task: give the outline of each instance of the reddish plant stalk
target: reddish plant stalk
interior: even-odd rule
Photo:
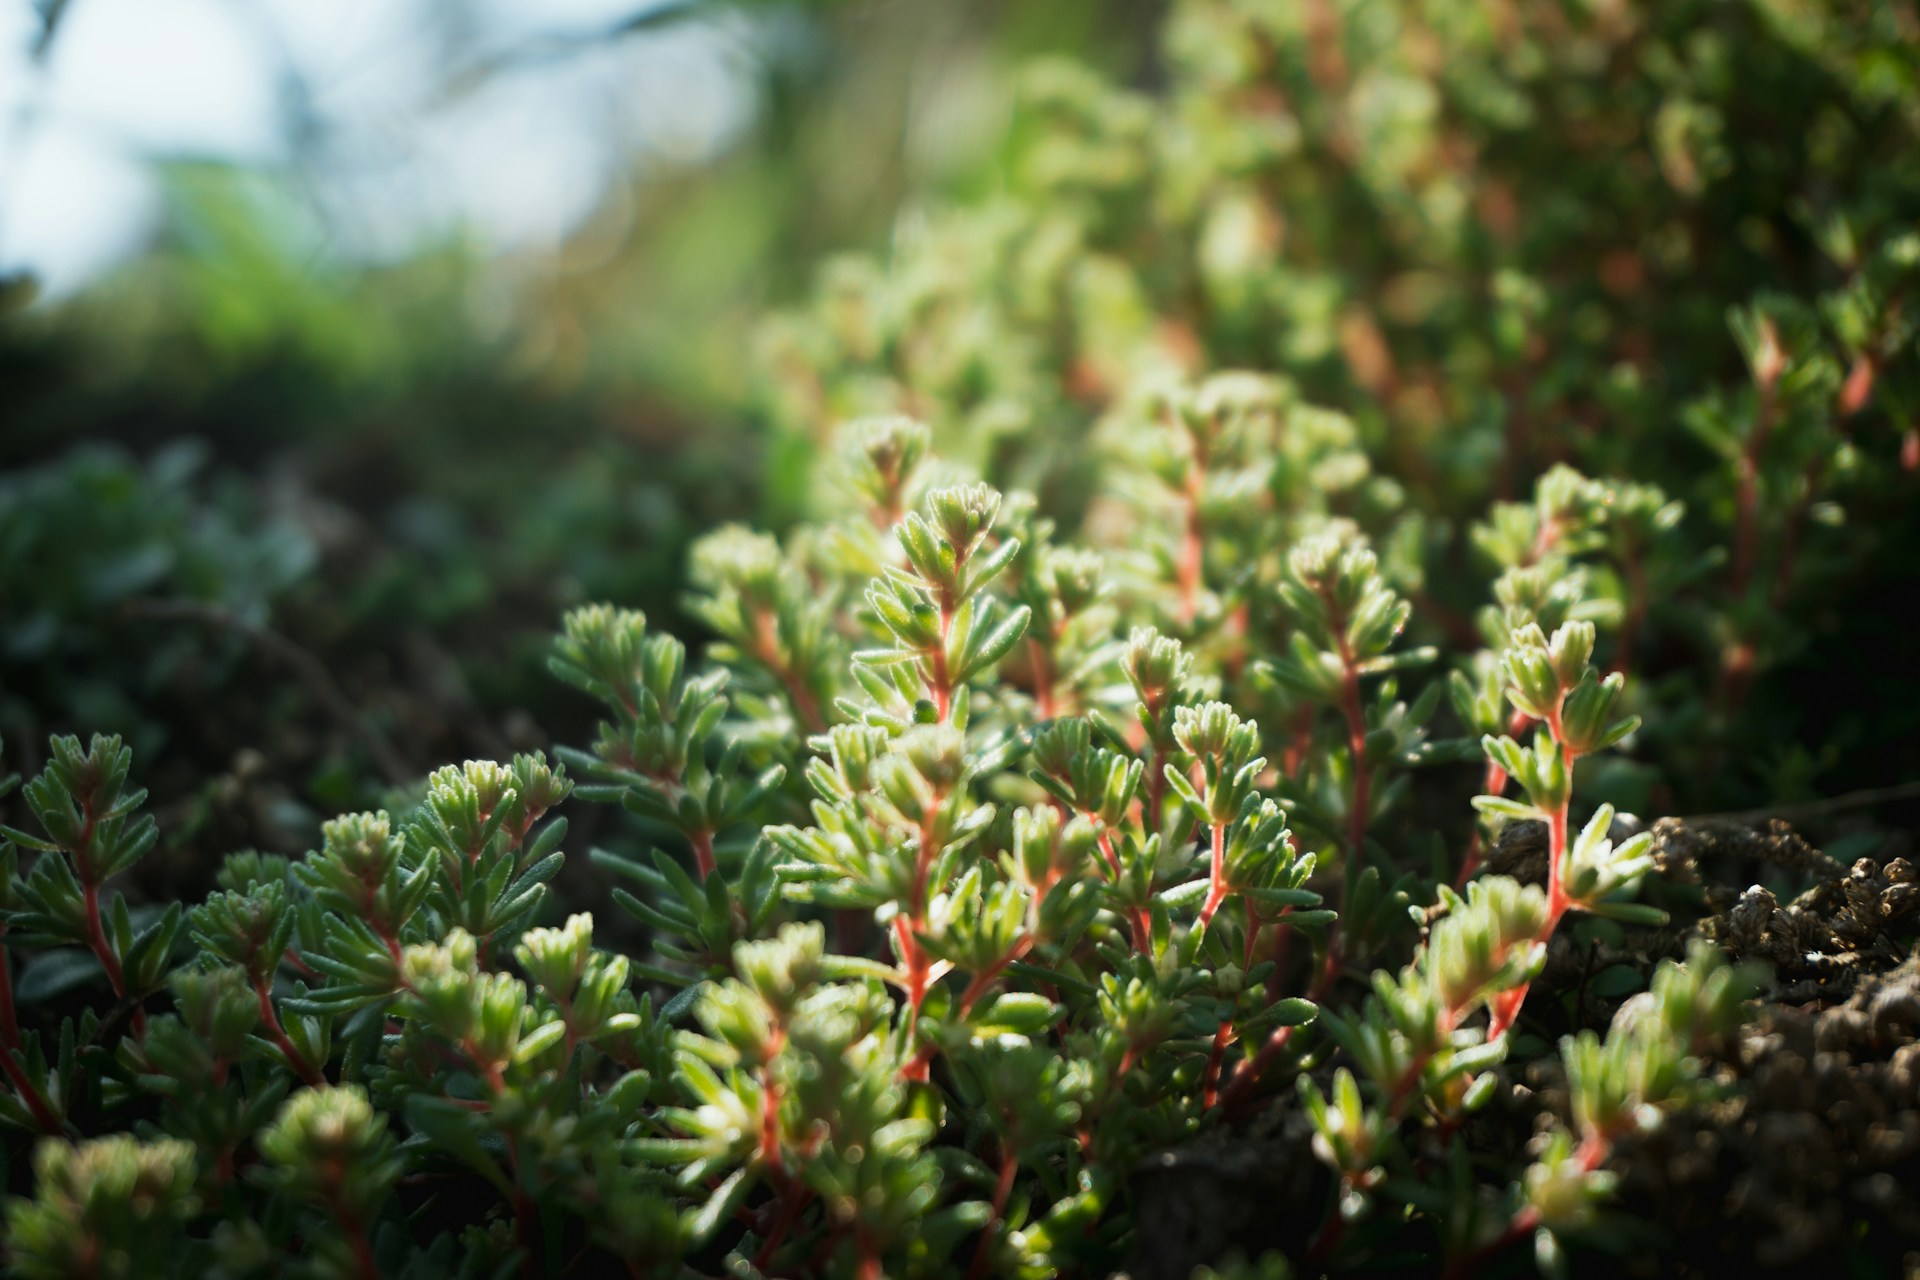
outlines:
[[[1145,782],[1147,830],[1148,834],[1159,832],[1163,816],[1166,787],[1165,771],[1168,761],[1167,752],[1163,746],[1155,744]],[[1157,708],[1154,713],[1156,720],[1159,714]]]
[[[1342,635],[1340,643],[1340,656],[1344,667],[1342,697],[1342,710],[1346,720],[1353,771],[1353,798],[1349,816],[1347,848],[1348,880],[1359,869],[1371,802],[1372,768],[1366,757],[1366,724],[1359,684],[1359,674],[1353,653]]]
[[[513,1181],[511,1200],[514,1215],[516,1239],[524,1252],[522,1275],[530,1279],[539,1274],[534,1203],[519,1182],[520,1159],[517,1135],[509,1130],[503,1133],[507,1149],[507,1165]],[[507,1088],[502,1064],[480,1054],[471,1037],[461,1040],[460,1050],[479,1072],[489,1092],[497,1102]]]
[[[8,930],[8,924],[0,919],[0,1052],[19,1047],[20,1039],[11,976],[10,955],[5,949],[4,941]]]
[[[1198,924],[1203,931],[1210,925],[1211,920],[1226,897],[1229,889],[1225,874],[1225,824],[1216,823],[1211,825],[1211,850],[1210,889],[1198,915]]]
[[[928,984],[925,958],[915,936],[913,927],[904,916],[896,916],[894,922],[896,939],[901,950],[906,977],[906,988],[909,1005],[910,1028],[917,1019],[919,1010],[924,1000]],[[920,1078],[911,1074],[908,1078]]]
[[[1569,811],[1574,767],[1580,753],[1566,742],[1559,708],[1554,706],[1546,718],[1547,727],[1563,758],[1568,780],[1567,790],[1554,810],[1548,815],[1549,833],[1548,912],[1541,928],[1530,941],[1530,945],[1543,945],[1548,942],[1571,904],[1564,885],[1564,872],[1570,837]],[[1530,987],[1529,982],[1495,996],[1489,1003],[1490,1018],[1487,1035],[1489,1043],[1503,1037],[1517,1019]]]
[[[907,911],[895,916],[893,924],[906,975],[906,986],[909,1004],[909,1037],[910,1041],[929,986],[931,969],[925,952],[918,942],[919,933],[924,930],[928,880],[935,854],[935,823],[938,809],[944,797],[935,792],[921,827],[912,892]],[[923,1082],[927,1079],[930,1059],[917,1054],[901,1069],[904,1079]]]
[[[696,829],[687,833],[695,859],[698,876],[702,883],[714,873],[716,865],[713,843],[713,833],[704,829]]]
[[[784,1045],[785,1030],[777,1025],[773,1030],[767,1049],[767,1065],[762,1072],[761,1131],[759,1141],[759,1154],[776,1180],[784,1178],[785,1168],[780,1149],[778,1133],[778,1111],[779,1097],[778,1086],[773,1077],[771,1062]]]
[[[1151,951],[1151,923],[1145,908],[1135,905],[1130,911],[1130,922],[1135,949],[1143,955]],[[1114,884],[1118,885],[1121,873],[1120,863],[1112,843],[1110,832],[1092,813],[1082,815],[1095,824],[1098,843],[1108,863]]]
[[[76,870],[82,885],[89,946],[101,963],[116,997],[124,999],[127,993],[121,962],[105,935],[100,912],[98,891],[100,880],[92,866],[92,848],[97,822],[93,797],[89,795],[81,799],[82,827],[72,849]],[[137,1038],[144,1040],[147,1025],[144,1010],[137,1002],[132,1009],[132,1024]]]
[[[1487,1262],[1538,1228],[1541,1222],[1541,1215],[1537,1207],[1529,1204],[1520,1208],[1510,1220],[1506,1231],[1482,1247],[1452,1260],[1442,1274],[1444,1280],[1460,1280],[1464,1277],[1480,1274]],[[1582,1172],[1591,1174],[1611,1155],[1612,1139],[1605,1134],[1590,1134],[1585,1136],[1575,1154]]]
[[[1051,720],[1060,713],[1060,702],[1054,694],[1054,682],[1057,678],[1051,649],[1060,642],[1060,634],[1069,624],[1065,617],[1057,625],[1046,629],[1046,643],[1041,643],[1036,635],[1027,634],[1027,647],[1033,656],[1033,709],[1041,720]]]
[[[1295,1029],[1293,1024],[1276,1028],[1258,1051],[1240,1062],[1221,1097],[1221,1102],[1229,1117],[1239,1117],[1251,1099],[1262,1075],[1287,1048]],[[1309,1001],[1319,1003],[1331,986],[1336,970],[1332,963],[1322,966],[1306,996]],[[1283,937],[1289,927],[1282,924]]]
[[[41,1129],[49,1136],[61,1136],[64,1131],[60,1121],[53,1113],[49,1103],[15,1059],[12,1048],[0,1049],[0,1063],[15,1089]]]
[[[90,947],[102,964],[116,997],[126,998],[127,990],[121,963],[105,934],[100,911],[97,885],[90,879],[83,884],[83,895]],[[132,1025],[136,1038],[144,1040],[147,1022],[144,1009],[136,1002],[132,1009]]]
[[[1243,1059],[1236,1068],[1219,1100],[1230,1118],[1240,1116],[1265,1070],[1286,1050],[1295,1029],[1293,1025],[1278,1027],[1256,1053]]]
[[[956,1008],[957,1016],[964,1019],[1007,967],[1021,959],[1028,953],[1034,941],[1032,935],[1026,934],[1016,940],[1007,953],[978,973],[963,992]]]
[[[995,1232],[1001,1221],[1017,1175],[1018,1161],[1012,1152],[1003,1150],[991,1205],[990,1217],[984,1228],[967,1274],[967,1280],[979,1280],[987,1274],[991,1246]]]
[[[299,956],[290,946],[283,955],[283,962],[289,965],[316,986],[321,980],[321,975]],[[376,930],[382,926],[376,925]]]
[[[1363,864],[1363,848],[1372,798],[1372,769],[1366,758],[1366,720],[1360,691],[1358,664],[1344,633],[1344,620],[1339,620],[1338,651],[1343,667],[1343,677],[1341,709],[1346,722],[1348,746],[1353,772],[1353,784],[1338,916],[1329,930],[1324,981],[1328,986],[1339,969],[1341,952],[1339,922],[1345,916],[1352,886]]]
[[[963,1021],[979,1001],[991,988],[1008,966],[1024,957],[1030,951],[1035,939],[1031,934],[1022,934],[1008,951],[975,975],[962,993],[956,1006],[956,1017]],[[902,1078],[913,1080],[924,1080],[928,1077],[931,1061],[937,1051],[932,1044],[922,1045],[901,1069]]]
[[[1203,1081],[1203,1105],[1210,1110],[1219,1100],[1219,1085],[1226,1049],[1234,1042],[1231,1017],[1222,1019],[1216,1032]],[[1243,971],[1251,971],[1256,961],[1260,937],[1268,922],[1259,916],[1251,903],[1247,903],[1248,923],[1242,963]],[[1274,978],[1269,979],[1269,991],[1280,976],[1279,971],[1284,962],[1284,950],[1276,958]],[[1283,924],[1281,931],[1283,944],[1288,930]],[[1289,912],[1288,907],[1280,913],[1282,917]]]
[[[1225,632],[1232,643],[1221,661],[1227,678],[1231,681],[1236,681],[1241,677],[1249,651],[1247,638],[1250,627],[1250,605],[1244,600],[1236,605],[1228,617]]]
[[[817,733],[825,730],[826,724],[817,701],[800,676],[779,654],[775,619],[770,611],[764,609],[757,612],[755,620],[755,658],[762,663],[782,686],[797,719],[806,733]]]
[[[380,1274],[370,1240],[364,1226],[355,1215],[348,1211],[336,1194],[333,1207],[336,1219],[347,1239],[354,1256],[357,1270],[362,1280],[380,1280]]]
[[[1232,1019],[1224,1019],[1220,1022],[1213,1041],[1203,1081],[1203,1109],[1211,1109],[1219,1101],[1219,1085],[1225,1051],[1232,1041]]]
[[[805,1187],[790,1179],[783,1182],[779,1194],[775,1216],[763,1244],[754,1257],[753,1266],[764,1274],[808,1198]]]
[[[1204,471],[1201,463],[1196,459],[1183,492],[1187,510],[1184,532],[1176,567],[1179,618],[1183,624],[1191,624],[1197,614],[1197,599],[1203,576],[1204,538],[1204,524],[1201,512],[1201,495]]]
[[[949,721],[953,696],[953,692],[947,664],[946,653],[954,612],[952,605],[943,597],[940,608],[939,639],[930,656],[932,669],[929,678],[929,686],[935,705],[938,723],[944,724]]]
[[[286,1058],[292,1068],[309,1087],[320,1087],[326,1084],[324,1076],[303,1055],[287,1036],[272,1003],[267,979],[263,976],[254,978],[253,984],[257,995],[260,1020],[266,1027],[272,1040]]]
[[[1292,734],[1282,756],[1282,771],[1290,779],[1297,779],[1311,749],[1314,707],[1309,704],[1301,707],[1295,716]]]
[[[1334,1251],[1345,1235],[1348,1225],[1348,1219],[1340,1213],[1337,1200],[1334,1211],[1330,1214],[1310,1246],[1304,1262],[1304,1269],[1309,1274],[1319,1275],[1324,1273],[1323,1263]],[[1344,1179],[1339,1190],[1345,1191]]]
[[[1781,607],[1792,585],[1805,526],[1825,475],[1830,458],[1824,454],[1815,457],[1806,479],[1806,486],[1793,507],[1783,531],[1778,565],[1770,592],[1770,601],[1775,608]],[[1864,354],[1856,359],[1841,390],[1835,406],[1836,421],[1844,432],[1847,421],[1864,409],[1872,396],[1877,366],[1871,356]]]

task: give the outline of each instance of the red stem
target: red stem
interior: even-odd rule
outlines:
[[[781,1187],[775,1216],[764,1242],[756,1254],[753,1263],[756,1269],[765,1273],[779,1247],[784,1241],[806,1200],[807,1192],[803,1185],[788,1179]]]
[[[1345,1235],[1349,1221],[1339,1212],[1337,1200],[1333,1211],[1314,1240],[1304,1261],[1303,1270],[1310,1275],[1322,1274],[1324,1269],[1320,1265],[1331,1255]]]
[[[1579,753],[1566,743],[1558,706],[1549,710],[1546,724],[1564,759],[1568,782],[1568,793],[1549,817],[1548,915],[1529,945],[1542,945],[1548,942],[1571,904],[1564,885],[1564,871],[1570,835],[1569,809],[1572,777]],[[1530,988],[1529,983],[1501,993],[1489,1001],[1489,1023],[1487,1037],[1489,1043],[1503,1037],[1517,1019]]]
[[[1348,733],[1348,746],[1353,772],[1353,792],[1348,821],[1347,844],[1338,913],[1328,933],[1325,971],[1320,980],[1329,986],[1341,963],[1340,921],[1345,916],[1353,882],[1358,876],[1363,860],[1363,848],[1371,802],[1372,770],[1366,759],[1366,721],[1360,692],[1357,662],[1345,635],[1344,622],[1336,617],[1338,650],[1343,667],[1342,708]]]
[[[858,1256],[856,1271],[857,1280],[883,1280],[884,1274],[876,1245],[866,1231],[861,1230],[856,1233],[856,1245]]]
[[[284,954],[283,960],[304,977],[314,983],[321,981],[321,975],[300,957],[290,946]],[[398,954],[396,949],[394,958],[398,959]],[[376,924],[377,931],[380,926]]]
[[[774,676],[784,689],[796,718],[807,733],[817,733],[825,730],[826,722],[817,701],[797,672],[781,658],[778,649],[776,624],[772,612],[762,609],[756,614],[755,629],[756,651],[754,655]]]
[[[1314,708],[1311,703],[1301,707],[1295,717],[1292,734],[1283,754],[1282,767],[1284,774],[1290,779],[1297,779],[1311,749],[1314,718]]]
[[[1220,1100],[1229,1117],[1238,1117],[1243,1111],[1263,1073],[1286,1050],[1295,1028],[1292,1024],[1278,1028],[1253,1056],[1243,1059],[1235,1070]]]
[[[288,1038],[273,1006],[266,977],[257,977],[254,981],[261,1021],[267,1028],[273,1041],[287,1059],[290,1066],[309,1087],[323,1087],[326,1083],[325,1078],[304,1056]]]
[[[90,878],[83,884],[83,894],[90,947],[99,959],[107,975],[116,997],[126,998],[127,992],[121,963],[105,935],[100,911],[97,885]],[[146,1016],[143,1008],[136,1002],[132,1010],[132,1025],[137,1039],[144,1040],[146,1032]]]
[[[1191,624],[1197,613],[1197,598],[1203,575],[1204,529],[1200,508],[1201,478],[1203,471],[1196,460],[1183,494],[1187,505],[1187,515],[1181,548],[1176,568],[1180,619],[1183,624]]]
[[[15,1059],[12,1049],[0,1049],[0,1063],[23,1101],[42,1130],[50,1136],[60,1137],[64,1132],[60,1120],[54,1115],[48,1102]]]
[[[6,951],[4,941],[9,927],[4,920],[0,920],[0,1053],[20,1046],[20,1039],[10,969],[10,954]]]
[[[1482,1247],[1452,1260],[1442,1274],[1444,1280],[1454,1280],[1481,1273],[1485,1263],[1536,1229],[1542,1220],[1539,1210],[1534,1205],[1525,1205],[1514,1214],[1506,1231]],[[1602,1134],[1588,1134],[1576,1153],[1583,1172],[1591,1173],[1606,1161],[1611,1152],[1611,1140]]]
[[[1211,826],[1212,855],[1209,893],[1199,913],[1198,922],[1201,929],[1205,930],[1227,895],[1229,888],[1225,876],[1225,825],[1216,823]]]
[[[1018,1162],[1012,1152],[1003,1151],[991,1207],[990,1217],[984,1228],[967,1274],[967,1280],[979,1280],[986,1275],[994,1233],[1001,1221],[1017,1175]]]
[[[1181,493],[1186,506],[1186,517],[1181,546],[1176,565],[1176,579],[1179,596],[1179,617],[1183,624],[1191,624],[1197,612],[1197,596],[1203,580],[1204,562],[1204,527],[1201,509],[1207,462],[1204,441],[1189,430],[1188,435],[1193,447],[1192,459]]]
[[[1214,1038],[1203,1080],[1203,1109],[1210,1109],[1218,1103],[1219,1091],[1218,1087],[1225,1051],[1232,1040],[1232,1019],[1223,1019],[1219,1025]]]
[[[1020,960],[1030,949],[1034,940],[1031,935],[1021,935],[1007,953],[979,972],[964,991],[956,1008],[958,1017],[964,1019],[979,1000],[1010,964]]]
[[[697,829],[688,833],[688,838],[692,847],[700,880],[704,883],[713,873],[716,867],[712,833],[701,829]]]
[[[335,1204],[335,1216],[352,1249],[361,1280],[381,1280],[374,1253],[364,1225],[336,1199]]]
[[[925,954],[918,942],[916,932],[924,908],[920,900],[925,896],[918,878],[912,912],[896,915],[893,924],[905,971],[909,1008],[908,1043],[912,1042],[919,1014],[929,983],[929,968]],[[902,1079],[924,1083],[929,1077],[931,1054],[918,1051],[901,1069]],[[924,877],[925,849],[924,843],[921,854],[922,866],[919,877]]]
[[[775,1026],[767,1048],[767,1064],[762,1071],[761,1132],[759,1142],[759,1154],[777,1183],[785,1181],[785,1167],[779,1143],[778,1124],[779,1090],[772,1073],[772,1060],[784,1045],[785,1033],[783,1028]]]
[[[1044,646],[1036,638],[1029,636],[1028,643],[1034,678],[1037,719],[1044,721],[1053,719],[1057,715],[1050,659]]]
[[[1243,1112],[1266,1069],[1286,1050],[1295,1028],[1292,1024],[1277,1028],[1258,1052],[1240,1062],[1220,1100],[1230,1117],[1237,1117]],[[1322,966],[1306,998],[1316,1003],[1323,999],[1337,971],[1331,963]]]
[[[1359,675],[1354,657],[1343,636],[1340,643],[1340,655],[1344,668],[1342,707],[1347,723],[1353,771],[1353,799],[1349,815],[1347,850],[1348,855],[1347,878],[1348,883],[1360,866],[1371,801],[1372,769],[1366,758],[1366,725],[1359,685]],[[1343,885],[1343,902],[1346,891]]]
[[[1151,923],[1146,909],[1136,905],[1130,909],[1129,918],[1135,949],[1141,954],[1148,954],[1151,949]],[[1110,832],[1093,814],[1087,812],[1086,817],[1096,825],[1098,844],[1105,856],[1111,871],[1113,883],[1118,886],[1121,872],[1119,859],[1112,843]]]
[[[1146,799],[1147,831],[1149,835],[1160,831],[1163,814],[1166,786],[1165,770],[1168,762],[1166,749],[1157,744],[1154,749],[1145,781]],[[1160,713],[1156,707],[1152,712],[1156,721]]]
[[[930,655],[932,669],[928,679],[936,710],[938,723],[945,724],[949,720],[953,696],[953,691],[947,666],[946,649],[949,641],[955,608],[943,590],[940,605],[939,638]],[[955,573],[959,573],[961,561],[956,563]]]

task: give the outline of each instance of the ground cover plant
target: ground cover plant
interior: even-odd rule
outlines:
[[[883,259],[839,262],[810,303],[770,324],[761,355],[779,435],[771,531],[728,524],[694,544],[683,607],[705,644],[613,603],[570,610],[550,643],[550,671],[599,721],[596,737],[443,768],[318,826],[302,856],[234,852],[204,901],[124,893],[161,838],[123,740],[57,736],[0,790],[0,1114],[8,1139],[7,1263],[16,1275],[658,1276],[1705,1273],[1840,1261],[1861,1275],[1902,1274],[1920,1257],[1916,873],[1900,826],[1914,686],[1885,618],[1914,504],[1912,280],[1920,269],[1913,36],[1895,9],[1813,12],[1785,4],[1543,7],[1182,0],[1168,16],[1165,85],[1128,90],[1061,62],[1034,71],[1001,197],[927,217]],[[607,836],[568,865],[572,820]]]

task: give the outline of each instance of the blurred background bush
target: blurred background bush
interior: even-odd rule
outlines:
[[[22,769],[50,731],[127,733],[183,846],[303,848],[312,814],[377,800],[380,789],[442,761],[577,736],[583,714],[543,672],[545,638],[563,607],[590,598],[637,605],[676,627],[685,543],[704,527],[761,513],[770,451],[751,338],[765,309],[801,298],[822,255],[883,240],[908,191],[959,198],[991,182],[1022,58],[1067,49],[1124,74],[1139,68],[1156,30],[1153,4],[737,4],[628,0],[19,0],[0,8],[0,730]]]

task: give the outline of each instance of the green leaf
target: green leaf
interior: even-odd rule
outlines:
[[[963,681],[997,662],[1009,652],[1025,632],[1031,619],[1031,609],[1023,604],[1015,609],[984,636],[974,642],[961,670],[954,678]]]
[[[1603,901],[1578,904],[1581,908],[1594,914],[1627,923],[1646,926],[1660,926],[1668,923],[1669,917],[1667,912],[1647,904],[1623,901]]]
[[[555,1020],[544,1024],[522,1037],[514,1052],[514,1062],[527,1063],[564,1038],[566,1027],[563,1021]]]
[[[703,1246],[709,1241],[722,1222],[726,1221],[743,1202],[752,1185],[748,1178],[749,1168],[742,1166],[716,1188],[699,1210],[688,1222],[689,1242],[696,1248]]]
[[[68,949],[46,952],[26,965],[15,984],[15,997],[21,1005],[34,1005],[54,999],[94,979],[105,980],[104,972],[97,958],[90,952]]]
[[[485,1120],[452,1099],[423,1094],[412,1094],[405,1100],[404,1107],[409,1127],[433,1145],[438,1146],[484,1177],[504,1196],[512,1197],[512,1186],[482,1142]]]

